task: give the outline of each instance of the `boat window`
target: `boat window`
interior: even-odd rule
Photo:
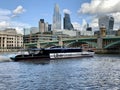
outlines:
[[[28,55],[29,54],[28,51],[24,50],[20,50],[20,52],[19,50],[17,54]]]
[[[29,50],[29,54],[38,54],[40,52],[37,50]]]
[[[40,51],[35,51],[35,54],[38,54],[39,52]]]

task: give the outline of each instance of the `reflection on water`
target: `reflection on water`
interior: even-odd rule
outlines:
[[[39,64],[43,65],[51,63],[50,62],[50,60],[37,60],[33,59],[35,60],[29,60],[31,61],[27,60],[28,61],[23,60],[18,62],[29,64],[33,64],[38,65],[36,64],[40,65]]]
[[[119,90],[120,88],[120,56],[118,55],[95,55],[94,57],[86,58],[81,58],[67,59],[55,60],[51,60],[50,62],[43,64],[42,64],[39,62],[4,62],[0,63],[0,90]]]

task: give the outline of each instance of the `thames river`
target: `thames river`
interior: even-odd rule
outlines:
[[[17,62],[9,61],[5,60],[3,56],[0,57],[1,60],[0,65],[0,90],[120,90],[120,55],[97,55],[97,54],[93,57],[82,58],[62,59],[56,60],[52,60],[49,62]]]

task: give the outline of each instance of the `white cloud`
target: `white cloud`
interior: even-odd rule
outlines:
[[[83,19],[82,22],[82,24],[78,23],[79,22],[74,22],[72,23],[74,27],[74,29],[80,30],[81,31],[85,31],[87,27],[87,23],[85,19]],[[94,18],[89,24],[90,28],[91,26],[94,32],[95,31],[99,29],[98,26],[98,18]]]
[[[23,14],[21,13],[25,12],[25,10],[22,6],[18,6],[14,11],[13,9],[13,14],[11,10],[5,9],[1,9],[0,7],[0,30],[4,30],[6,28],[14,28],[18,31],[16,32],[23,34],[23,28],[26,28],[31,26],[28,24],[17,21],[13,21],[13,18],[12,17],[20,15],[18,14]]]
[[[120,27],[120,12],[115,13],[109,14],[112,15],[114,18],[114,22],[115,20],[114,25],[114,30],[118,30]]]
[[[23,34],[23,28],[25,28],[32,27],[28,24],[19,22],[12,21],[11,23],[10,21],[10,26],[8,27],[14,28],[18,31],[16,32]]]
[[[11,21],[7,22],[8,21],[1,21],[0,24],[0,30],[3,30],[7,28],[15,28],[17,32],[17,33],[22,34],[23,34],[23,28],[27,28],[32,27],[30,25],[23,23]]]
[[[10,25],[13,27],[24,27],[22,28],[26,27],[29,27],[30,25],[24,23],[13,21],[12,21]]]
[[[93,18],[93,20],[91,21],[89,25],[90,25],[91,28],[92,26],[93,31],[99,30],[98,26],[99,28],[98,23],[98,18]]]
[[[5,21],[1,21],[0,24],[0,28],[10,27],[9,26],[10,24],[9,23]]]
[[[114,26],[113,30],[118,30],[120,27],[120,12],[118,12],[116,13],[107,14],[110,15],[114,17]],[[89,25],[93,28],[94,32],[96,30],[99,30],[98,19],[100,17],[93,17],[93,18]]]
[[[0,7],[0,29],[2,29],[6,27],[9,27],[10,23],[8,22],[11,18],[10,19],[11,11],[6,9],[1,9]]]
[[[63,13],[71,14],[71,11],[68,9],[63,9]]]
[[[16,29],[17,33],[22,34],[24,34],[23,29],[23,28],[18,27],[14,28]]]
[[[84,18],[82,21],[82,27],[86,27],[87,23],[87,22]]]
[[[1,9],[0,7],[0,21],[3,21],[10,20],[11,11],[6,9]]]
[[[0,16],[0,21],[9,21],[11,19],[10,16]]]
[[[78,23],[79,22],[74,22],[72,23],[75,30],[76,29],[81,31],[86,30],[87,26],[87,23],[85,19],[83,19],[82,22],[82,24]]]
[[[25,12],[26,10],[23,8],[24,7],[20,5],[18,6],[17,7],[14,11],[13,9],[13,13],[14,15],[12,16],[16,16]]]
[[[28,24],[23,23],[19,22],[11,21],[1,21],[0,24],[0,29],[11,28],[15,28],[16,30],[16,27],[18,31],[18,27],[20,29],[26,28],[31,26]]]
[[[0,7],[0,16],[6,15],[10,15],[11,13],[11,11],[6,9],[1,9]]]
[[[89,3],[83,3],[78,11],[78,13],[87,14],[102,14],[111,13],[120,12],[120,5],[119,7],[120,3],[120,0],[113,0],[115,1],[111,0],[91,0],[91,2]]]
[[[113,16],[117,24],[118,23],[120,22],[120,12],[115,13],[109,14]]]
[[[120,26],[120,0],[113,0],[115,1],[111,0],[91,0],[91,2],[89,3],[83,3],[78,11],[78,12],[80,15],[84,14],[82,15],[87,15],[87,18],[90,18],[91,14],[92,16],[96,16],[98,17],[94,17],[90,20],[93,20],[90,22],[90,26],[94,29],[92,30],[98,30],[98,20],[99,16],[104,15],[112,15],[114,18],[114,30],[117,30]]]
[[[78,22],[73,22],[72,24],[74,28],[74,29],[81,30],[81,26],[82,27]]]

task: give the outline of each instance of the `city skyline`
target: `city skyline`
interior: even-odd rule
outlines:
[[[99,18],[99,28],[104,27],[106,28],[106,34],[108,35],[112,35],[113,33],[114,19],[113,17],[109,16],[103,16]]]
[[[64,15],[64,12],[70,13],[71,21],[74,27],[79,29],[80,30],[83,28],[81,27],[87,23],[89,23],[90,26],[93,27],[93,31],[94,30],[98,29],[98,17],[101,15],[108,14],[106,15],[111,15],[115,18],[115,22],[114,29],[118,29],[120,26],[120,7],[119,9],[120,0],[117,0],[113,2],[112,0],[70,0],[72,1],[64,0],[54,0],[50,1],[46,0],[44,1],[38,0],[34,1],[32,0],[29,2],[25,0],[11,0],[11,1],[9,4],[7,0],[1,0],[0,7],[0,29],[2,29],[8,27],[17,28],[15,29],[21,30],[21,28],[28,27],[38,27],[38,23],[41,18],[42,18],[47,22],[51,24],[52,24],[53,16],[53,11],[55,3],[56,3],[59,5],[61,16],[61,20],[63,19]],[[64,21],[61,21],[61,22],[62,23]]]

